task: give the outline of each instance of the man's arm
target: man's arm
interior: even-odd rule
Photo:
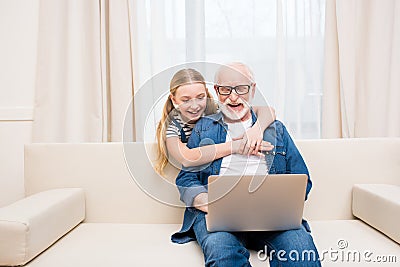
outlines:
[[[286,162],[286,169],[288,173],[295,174],[306,174],[308,177],[305,200],[306,199],[307,201],[308,195],[312,187],[312,182],[309,174],[308,169],[301,155],[293,141],[291,137],[287,131],[286,127],[282,124],[283,132],[283,141],[287,149],[286,154],[287,161]]]
[[[208,213],[208,193],[207,193],[203,192],[205,193],[201,193],[196,196],[193,201],[193,206],[198,209],[206,213]]]

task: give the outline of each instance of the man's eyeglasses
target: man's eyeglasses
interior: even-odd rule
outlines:
[[[250,89],[251,86],[249,85],[245,85],[229,86],[219,85],[215,85],[216,90],[217,90],[220,95],[230,95],[233,89],[237,95],[244,95],[248,93]]]

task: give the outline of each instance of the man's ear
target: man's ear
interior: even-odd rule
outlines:
[[[217,84],[214,84],[214,89],[217,95],[218,95]]]
[[[256,83],[252,83],[251,86],[251,98],[254,98],[256,87]]]

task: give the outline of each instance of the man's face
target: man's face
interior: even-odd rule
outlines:
[[[255,92],[255,83],[251,81],[245,69],[241,69],[227,69],[221,72],[219,76],[218,82],[214,87],[218,96],[219,103],[220,109],[224,116],[228,119],[232,121],[238,121],[248,119],[250,116],[250,104]],[[246,93],[247,89],[249,91]],[[229,95],[227,94],[231,91]],[[231,89],[235,88],[236,90]]]

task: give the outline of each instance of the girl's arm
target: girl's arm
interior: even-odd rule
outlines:
[[[275,111],[272,107],[266,106],[257,106],[252,108],[257,116],[257,120],[255,124],[251,128],[247,130],[245,135],[243,137],[241,145],[238,153],[245,154],[256,154],[260,151],[262,143],[263,138],[263,134],[266,128],[272,123],[276,120],[276,116]]]
[[[234,153],[260,155],[259,151],[267,151],[272,150],[273,146],[269,143],[262,140],[264,131],[276,118],[274,109],[270,107],[254,107],[254,110],[258,118],[255,124],[249,129],[246,132],[243,139],[236,140],[223,143],[203,146],[190,149],[177,137],[170,137],[166,139],[166,144],[169,155],[179,162],[185,167],[199,166]]]
[[[267,106],[254,106],[253,109],[257,116],[257,120],[255,124],[254,124],[252,128],[254,128],[262,130],[262,134],[268,126],[276,120],[276,118],[275,109],[271,107]]]
[[[177,137],[173,136],[166,139],[166,144],[169,155],[186,167],[197,166],[205,164],[214,161],[214,160],[237,152],[241,144],[241,140],[231,141],[219,144],[208,145],[194,148],[190,149]]]

